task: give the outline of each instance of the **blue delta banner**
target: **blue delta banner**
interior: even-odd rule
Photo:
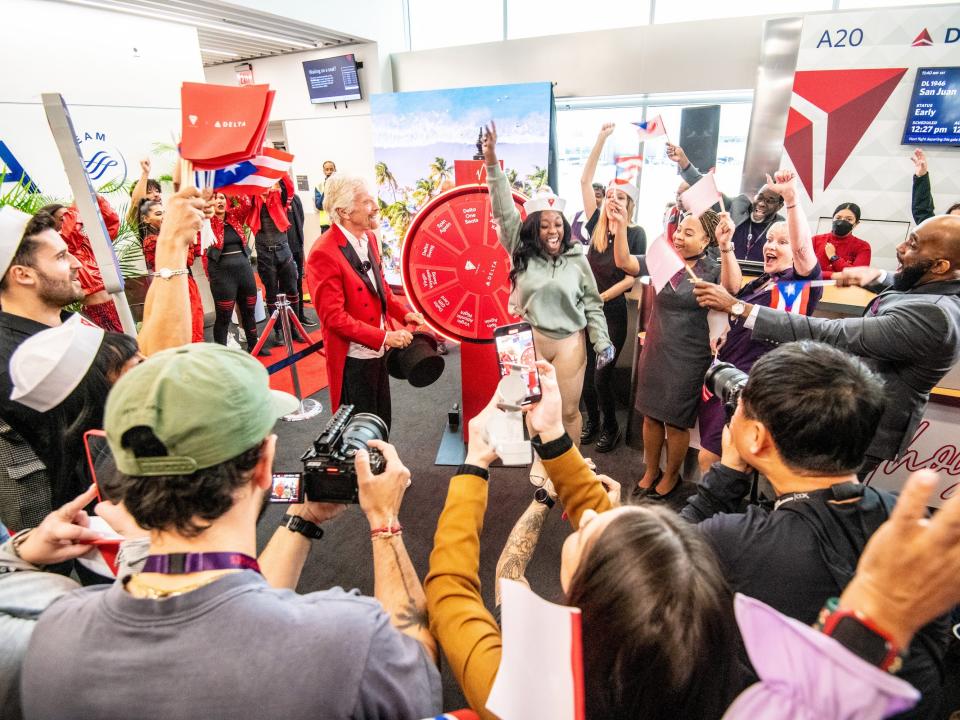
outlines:
[[[31,192],[40,193],[39,187],[35,184],[19,162],[3,141],[0,141],[0,170],[0,174],[4,183],[10,182],[21,183]]]

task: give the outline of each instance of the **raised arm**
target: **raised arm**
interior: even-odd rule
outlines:
[[[599,158],[606,140],[614,130],[614,123],[604,123],[601,127],[596,141],[587,158],[580,180],[584,214],[585,219],[590,219],[597,208],[596,198],[592,186]]]
[[[934,204],[927,162],[924,152],[918,148],[914,150],[912,159],[915,169],[912,187],[912,215],[915,223],[919,224],[935,215]]]
[[[609,211],[614,218],[615,229],[613,246],[615,263],[617,267],[630,275],[635,276],[642,274],[643,267],[637,257],[631,253],[627,233],[628,220],[625,207],[615,201],[610,201]]]
[[[720,283],[729,293],[736,294],[740,290],[742,283],[742,276],[741,269],[734,255],[734,248],[732,240],[735,228],[729,213],[723,212],[715,232],[720,251],[721,264]]]
[[[796,176],[792,171],[784,169],[777,172],[773,178],[767,175],[767,187],[782,196],[787,214],[788,230],[794,258],[793,263],[797,275],[808,276],[813,270],[817,263],[810,228],[799,204],[796,191]]]
[[[128,220],[134,224],[138,219],[139,204],[146,196],[147,185],[151,168],[151,162],[148,156],[140,161],[141,174],[137,182],[134,186],[131,192],[130,206],[128,210]]]
[[[510,184],[500,167],[495,152],[497,135],[495,123],[491,121],[490,125],[486,127],[482,141],[483,152],[494,220],[499,230],[499,241],[511,255],[518,242],[521,221],[520,214],[514,203]]]
[[[178,274],[166,279],[158,277],[153,278],[146,296],[142,326],[138,339],[141,352],[147,356],[164,349],[181,346],[191,341],[191,315],[187,274]],[[181,270],[186,268],[189,249],[194,242],[202,224],[206,202],[196,188],[186,188],[172,197],[166,207],[162,226],[156,242],[155,257],[155,269]]]
[[[364,451],[357,452],[356,461],[360,506],[370,525],[373,550],[375,596],[390,616],[392,624],[401,632],[419,641],[435,663],[439,659],[436,643],[428,628],[425,594],[403,542],[398,516],[404,492],[410,481],[410,471],[402,464],[393,445],[371,439],[367,445],[380,451],[386,460],[384,473],[375,476],[371,472],[368,453]]]
[[[497,456],[484,437],[487,420],[496,410],[496,394],[485,409],[470,421],[470,439],[465,463],[450,484],[444,508],[439,518],[425,588],[431,629],[443,649],[451,670],[463,691],[471,708],[484,718],[494,717],[485,711],[486,702],[500,663],[502,644],[499,626],[483,603],[479,576],[480,538],[487,503],[489,466]]]

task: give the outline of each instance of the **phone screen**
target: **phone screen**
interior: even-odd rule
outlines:
[[[274,472],[272,476],[272,483],[269,502],[274,503],[287,503],[294,504],[303,502],[303,491],[302,472],[278,473]]]
[[[527,323],[518,323],[496,328],[494,335],[501,376],[506,375],[510,370],[509,365],[521,365],[526,367],[525,376],[528,393],[523,405],[539,401],[541,394],[539,375],[535,365],[536,357],[532,327]]]

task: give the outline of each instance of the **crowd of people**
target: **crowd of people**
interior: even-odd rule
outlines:
[[[613,125],[603,125],[581,176],[585,246],[564,215],[564,200],[545,188],[518,211],[497,157],[497,128],[492,122],[481,139],[494,222],[511,262],[511,309],[533,327],[542,398],[523,410],[535,454],[529,477],[537,489],[502,549],[496,578],[522,581],[548,511],[559,503],[572,527],[555,562],[565,602],[581,611],[583,695],[587,718],[935,718],[942,710],[944,662],[960,603],[960,496],[928,514],[936,474],[918,471],[898,496],[861,483],[879,464],[903,451],[921,420],[930,392],[960,358],[960,206],[934,216],[925,158],[916,151],[913,211],[917,225],[897,250],[897,272],[869,268],[870,245],[853,234],[862,212],[854,202],[836,208],[830,233],[814,237],[798,202],[794,173],[781,169],[752,198],[742,194],[698,215],[684,212],[680,192],[703,177],[679,146],[668,146],[682,178],[669,239],[683,266],[652,298],[639,362],[636,410],[643,420],[643,469],[618,481],[597,473],[578,446],[609,452],[622,440],[614,367],[629,333],[625,293],[649,270],[646,232],[633,221],[640,191],[630,183],[595,184],[596,166]],[[0,718],[240,717],[425,718],[443,711],[439,662],[444,655],[471,709],[482,718],[503,654],[498,608],[484,606],[479,577],[481,535],[497,453],[487,425],[504,401],[498,392],[470,423],[466,458],[450,481],[423,583],[405,548],[399,512],[411,477],[401,449],[375,439],[355,457],[359,505],[370,528],[374,597],[339,589],[299,594],[295,591],[312,543],[345,505],[310,501],[293,504],[259,555],[255,531],[272,484],[276,420],[298,408],[297,398],[271,389],[266,369],[251,354],[259,344],[252,249],[269,310],[283,292],[302,321],[304,280],[322,328],[332,410],[347,403],[392,423],[386,350],[409,346],[425,319],[392,293],[381,268],[377,203],[365,182],[327,163],[315,198],[328,226],[305,255],[302,204],[286,180],[252,198],[183,187],[164,199],[145,162],[130,205],[152,278],[137,339],[121,333],[75,207],[49,206],[34,216],[0,207],[0,696]],[[812,287],[802,312],[783,312],[771,301],[779,283],[827,279],[878,293],[861,318],[812,318],[823,289]],[[747,374],[733,408],[703,394],[704,375],[719,361]],[[191,268],[200,256],[215,300],[214,343],[203,343],[203,313]],[[699,423],[701,479],[686,500],[679,492],[693,424]],[[90,484],[89,432],[102,430],[116,469]],[[111,542],[120,549],[108,579],[88,561]],[[225,347],[234,310],[248,351]],[[771,486],[770,502],[750,499],[758,475]],[[744,284],[739,260],[756,260],[762,274]],[[720,338],[711,335],[710,312],[730,318]],[[382,472],[370,469],[373,451],[382,457]]]

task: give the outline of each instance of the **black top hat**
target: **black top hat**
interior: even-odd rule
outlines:
[[[387,368],[390,375],[395,378],[408,380],[413,387],[424,387],[430,385],[438,379],[444,370],[445,362],[442,356],[437,351],[438,343],[432,335],[422,332],[414,332],[412,342],[405,348],[391,348],[387,354]]]

